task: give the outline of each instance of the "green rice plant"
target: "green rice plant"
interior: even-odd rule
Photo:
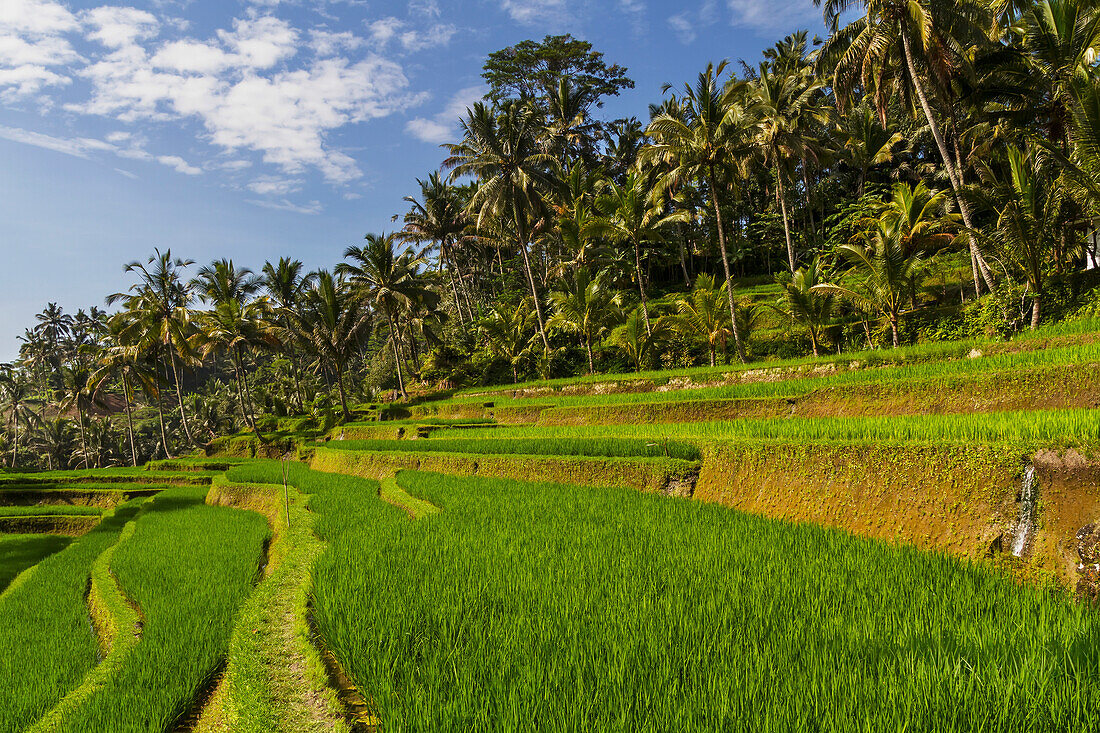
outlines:
[[[72,538],[58,535],[44,534],[0,534],[0,594],[23,571],[35,565],[44,559],[62,550],[70,544]]]
[[[636,439],[607,435],[602,437],[577,439],[567,435],[552,439],[538,438],[530,439],[525,436],[497,438],[491,437],[498,428],[476,430],[477,438],[434,438],[422,440],[351,440],[330,442],[326,447],[340,450],[361,451],[440,452],[509,455],[537,455],[646,458],[667,457],[683,460],[696,461],[702,458],[697,446],[688,443],[655,439]]]
[[[74,516],[85,516],[98,517],[103,511],[100,507],[88,506],[52,505],[37,506],[0,506],[0,518],[7,517]]]
[[[142,637],[108,680],[63,722],[59,729],[73,732],[167,730],[187,713],[201,691],[210,684],[226,652],[236,613],[257,579],[268,531],[267,520],[253,512],[205,505],[206,487],[183,486],[167,490],[148,502],[136,524],[133,536],[117,548],[110,567],[124,593],[140,608],[144,618]]]
[[[376,498],[377,483],[292,469],[292,480],[311,496],[319,533],[330,545],[315,569],[314,611],[319,631],[386,730],[754,730],[1100,731],[1100,615],[1054,590],[1013,584],[985,567],[810,525],[797,525],[740,513],[720,506],[648,496],[636,492],[404,472],[397,476],[403,489],[442,508],[441,514],[415,522]],[[249,477],[278,468],[248,467]]]
[[[473,430],[464,437],[469,440],[490,441],[521,437],[533,442],[598,439],[605,438],[655,440],[667,438],[698,443],[750,440],[772,440],[790,442],[818,442],[825,441],[866,442],[939,441],[961,443],[1007,443],[1035,447],[1100,446],[1100,410],[1073,410],[1025,411],[938,415],[837,418],[781,418],[669,424],[641,424],[606,426],[519,427],[494,429],[483,434]]]
[[[36,721],[80,683],[85,674],[99,661],[100,644],[90,625],[85,597],[92,564],[101,553],[115,543],[124,525],[137,514],[143,500],[133,500],[106,514],[98,526],[57,553],[47,557],[17,578],[0,597],[0,673],[0,685],[5,692],[0,697],[0,731],[20,731]]]

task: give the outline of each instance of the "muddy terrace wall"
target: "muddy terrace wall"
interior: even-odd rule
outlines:
[[[1051,574],[1068,587],[1076,584],[1078,560],[1075,534],[1086,524],[1100,520],[1100,462],[1073,451],[1026,451],[996,446],[811,444],[807,445],[754,443],[711,446],[707,450],[694,498],[779,519],[820,524],[887,541],[903,542],[975,560],[1009,551],[1016,528],[1023,471],[1030,462],[1035,466],[1039,489],[1035,534],[1022,556],[1029,568]]]

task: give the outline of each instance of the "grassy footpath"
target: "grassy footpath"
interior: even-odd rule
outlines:
[[[255,583],[268,529],[265,519],[256,513],[204,505],[207,488],[186,486],[167,490],[151,500],[136,524],[133,536],[118,547],[110,566],[125,594],[142,610],[145,620],[141,642],[135,645],[115,671],[58,729],[75,733],[165,731],[189,710],[199,692],[209,684],[224,655],[237,611]]]
[[[303,733],[316,730],[347,731],[335,693],[329,689],[325,668],[311,640],[307,619],[307,603],[312,587],[311,568],[326,546],[313,534],[313,514],[306,510],[306,498],[292,486],[290,490],[289,525],[278,462],[268,461],[233,470],[233,477],[246,483],[216,481],[207,502],[250,508],[267,515],[274,533],[266,576],[242,607],[229,646],[228,663],[222,683],[195,729],[196,733]]]
[[[321,524],[331,536],[332,556],[317,568],[316,608],[326,639],[362,692],[375,703],[383,730],[790,730],[1083,731],[1100,729],[1100,617],[1055,592],[1014,585],[983,568],[905,547],[888,546],[822,528],[771,521],[718,507],[613,490],[403,473],[397,479],[410,493],[443,507],[429,522],[400,522],[363,499],[358,487],[316,484]]]
[[[0,535],[0,592],[3,592],[19,573],[67,547],[71,541],[69,537],[45,534],[12,534],[10,535]]]
[[[97,663],[100,652],[99,642],[90,625],[85,597],[91,566],[100,554],[115,543],[124,525],[138,512],[141,501],[134,500],[108,513],[97,527],[59,552],[46,558],[18,578],[0,597],[0,690],[0,731],[21,731],[35,721],[80,683],[87,671]]]

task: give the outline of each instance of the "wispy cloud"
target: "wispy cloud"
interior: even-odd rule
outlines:
[[[286,199],[276,201],[252,199],[246,199],[247,203],[269,209],[308,215],[315,215],[321,213],[323,208],[320,202],[315,200],[304,204],[296,204]]]
[[[567,5],[566,0],[502,0],[502,8],[513,20],[522,24],[531,25],[548,22],[559,22],[567,16]]]
[[[734,25],[748,27],[757,31],[769,33],[783,33],[799,28],[821,22],[821,10],[813,4],[813,0],[727,0],[727,5],[732,15],[731,21]]]
[[[154,155],[141,147],[141,143],[127,133],[113,133],[105,140],[90,138],[62,138],[19,128],[0,126],[0,138],[41,148],[83,159],[92,159],[95,153],[109,153],[125,159],[160,163],[186,175],[200,175],[203,171],[200,167],[192,165],[178,155]]]
[[[406,131],[423,142],[439,144],[454,141],[460,122],[469,107],[482,98],[487,90],[483,85],[476,85],[459,90],[449,101],[442,111],[431,118],[415,118],[406,123]]]

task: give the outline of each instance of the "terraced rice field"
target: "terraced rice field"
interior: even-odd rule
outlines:
[[[1100,372],[1100,347],[1089,335],[1049,334],[970,357],[967,345],[752,367],[577,380],[433,397],[369,413],[402,419],[360,422],[298,437],[299,462],[192,456],[135,469],[0,476],[0,522],[34,522],[39,534],[0,534],[0,626],[0,731],[435,731],[439,730],[1100,731],[1100,621],[1079,563],[1077,531],[1100,518],[1100,398],[1088,376]],[[86,523],[82,537],[42,533]]]

